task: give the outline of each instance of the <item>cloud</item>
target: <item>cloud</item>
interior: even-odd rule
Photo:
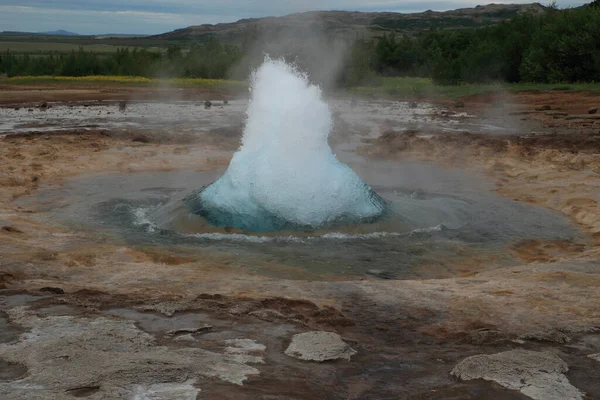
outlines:
[[[84,34],[119,33],[144,34],[152,34],[164,32],[192,25],[209,23],[230,22],[241,18],[237,16],[217,15],[206,14],[196,15],[134,10],[102,11],[96,10],[72,10],[48,8],[42,8],[30,6],[6,6],[0,5],[0,26],[2,30],[13,31],[31,31],[35,32],[62,29]]]
[[[208,23],[231,22],[242,18],[283,15],[295,12],[314,10],[385,11],[408,12],[416,12],[430,9],[439,11],[485,4],[475,0],[428,0],[424,2],[391,0],[51,0],[0,0],[0,30],[39,31],[65,29],[84,34],[113,33],[159,33],[188,26]],[[558,5],[562,7],[582,5],[585,1],[578,0],[559,0]],[[505,3],[528,3],[532,0],[512,0]]]

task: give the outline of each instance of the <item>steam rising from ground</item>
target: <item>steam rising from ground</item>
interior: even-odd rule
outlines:
[[[327,139],[332,126],[332,117],[328,106],[322,99],[320,87],[310,84],[306,76],[281,60],[272,60],[267,58],[263,64],[252,76],[251,100],[247,113],[247,121],[240,150],[234,155],[227,171],[218,181],[188,198],[187,203],[192,212],[202,215],[211,223],[218,226],[229,226],[251,231],[267,231],[298,228],[318,228],[340,223],[353,223],[374,220],[382,214],[385,208],[384,201],[346,165],[339,162],[329,147]]]

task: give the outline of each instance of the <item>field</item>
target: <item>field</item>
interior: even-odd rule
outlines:
[[[23,86],[35,86],[40,85],[61,87],[112,86],[153,87],[181,87],[200,88],[239,91],[247,89],[247,83],[242,81],[215,79],[192,78],[154,79],[142,77],[130,76],[87,76],[79,77],[57,76],[24,76],[5,79],[0,79],[0,83]]]
[[[8,41],[0,41],[0,52],[4,52],[9,51],[22,54],[38,54],[61,53],[66,53],[82,49],[89,52],[100,53],[114,53],[120,48],[127,48],[131,50],[135,48],[131,46],[117,46],[109,44],[81,44],[71,43],[49,42],[30,42]]]
[[[360,96],[374,96],[382,98],[456,99],[475,95],[493,93],[509,93],[555,91],[566,92],[600,92],[600,83],[532,84],[534,83],[495,84],[435,85],[430,78],[397,77],[386,77],[378,79],[372,86],[359,86],[342,89],[345,93]],[[10,78],[0,78],[0,84],[26,86],[47,85],[59,87],[114,86],[151,87],[175,87],[208,88],[245,91],[248,86],[247,82],[242,81],[218,79],[184,78],[165,79],[130,76],[87,76],[79,77],[57,76],[23,76]]]
[[[511,93],[543,91],[588,92],[600,92],[600,83],[563,83],[551,84],[517,83],[464,84],[458,85],[437,85],[433,83],[431,79],[427,78],[384,77],[377,80],[375,85],[371,86],[361,86],[348,89],[351,93],[359,95],[386,95],[391,97],[410,98],[429,98],[433,97],[454,99],[474,95],[486,93],[496,93],[507,92]]]

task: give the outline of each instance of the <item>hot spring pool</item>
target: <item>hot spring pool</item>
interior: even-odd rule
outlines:
[[[519,241],[527,239],[553,239],[583,240],[584,236],[569,220],[560,214],[498,196],[487,183],[462,171],[439,167],[432,164],[362,161],[357,156],[347,162],[387,203],[391,212],[375,222],[334,226],[328,229],[279,231],[264,233],[250,233],[235,229],[215,227],[202,218],[189,212],[185,205],[185,198],[197,188],[210,184],[222,175],[222,171],[208,172],[182,171],[121,174],[76,178],[61,187],[49,187],[28,198],[21,199],[20,203],[41,210],[40,218],[94,236],[98,239],[120,242],[132,246],[158,246],[163,251],[177,255],[183,253],[203,259],[208,255],[218,254],[231,256],[236,264],[248,271],[273,276],[292,278],[296,275],[316,279],[332,279],[366,276],[401,279],[448,277],[463,273],[467,265],[477,269],[484,269],[516,262],[508,249]]]

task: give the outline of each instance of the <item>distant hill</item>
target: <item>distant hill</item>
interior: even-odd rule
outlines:
[[[97,39],[101,39],[120,38],[141,38],[150,36],[151,35],[139,34],[117,34],[107,33],[109,34],[92,35]]]
[[[79,34],[62,30],[56,30],[58,31],[40,32],[33,32],[11,31],[4,31],[0,32],[0,35],[9,36],[80,36]]]
[[[78,36],[80,35],[76,33],[63,30],[56,30],[58,31],[40,32],[39,34],[45,35],[60,36]]]
[[[156,39],[178,41],[202,41],[212,37],[227,41],[241,41],[251,32],[272,35],[285,30],[304,29],[314,25],[329,35],[341,37],[369,37],[381,35],[386,32],[412,33],[433,28],[444,29],[457,29],[479,27],[495,24],[525,13],[541,14],[548,9],[537,2],[531,4],[492,4],[441,12],[429,11],[408,14],[388,12],[367,12],[323,11],[292,14],[287,16],[244,19],[231,23],[197,25],[150,37]]]

